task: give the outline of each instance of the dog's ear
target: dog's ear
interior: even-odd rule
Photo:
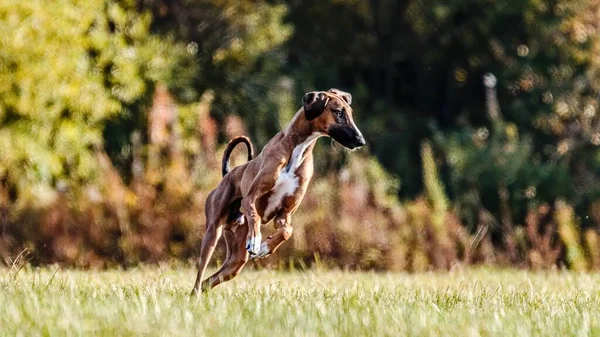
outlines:
[[[321,115],[325,108],[329,99],[323,92],[309,92],[304,95],[302,100],[303,102],[303,106],[306,118],[310,121],[316,118]]]
[[[328,90],[338,96],[342,97],[343,100],[346,101],[347,104],[350,105],[352,104],[352,95],[349,93],[342,91],[338,89],[333,88]]]

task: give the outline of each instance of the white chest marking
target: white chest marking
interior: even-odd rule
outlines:
[[[284,197],[293,195],[299,186],[299,179],[296,175],[296,171],[302,164],[306,156],[306,150],[315,140],[323,135],[320,133],[313,133],[303,142],[295,147],[293,151],[290,159],[286,166],[280,171],[280,174],[276,181],[272,194],[268,200],[268,204],[263,215],[266,217],[272,214],[276,209],[280,207]]]

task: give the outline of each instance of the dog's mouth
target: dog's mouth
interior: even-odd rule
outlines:
[[[336,125],[329,128],[328,135],[337,142],[343,146],[351,150],[359,148],[365,145],[367,143],[359,130],[354,127],[350,126],[340,126]]]

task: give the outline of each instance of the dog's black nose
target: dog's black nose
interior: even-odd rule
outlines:
[[[366,142],[363,136],[361,134],[358,138],[357,136],[356,143],[357,147],[361,147],[367,144],[366,143]]]

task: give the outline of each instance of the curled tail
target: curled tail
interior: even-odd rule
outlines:
[[[238,143],[243,143],[246,145],[248,152],[248,161],[252,160],[254,155],[253,152],[253,148],[249,138],[245,136],[239,136],[230,141],[225,150],[223,155],[222,162],[222,175],[224,176],[230,171],[229,160],[232,151]]]

